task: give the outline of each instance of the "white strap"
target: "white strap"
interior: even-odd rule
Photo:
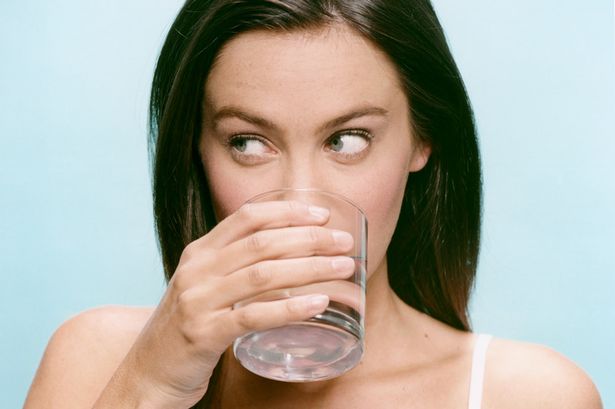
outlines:
[[[471,374],[470,384],[469,401],[468,409],[481,409],[483,391],[484,377],[486,358],[486,354],[487,348],[492,336],[487,334],[481,334],[476,337],[473,354]]]

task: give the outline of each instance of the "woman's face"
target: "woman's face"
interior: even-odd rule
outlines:
[[[369,274],[383,265],[387,248],[396,225],[409,172],[420,170],[427,161],[429,150],[412,135],[408,103],[395,68],[383,52],[342,24],[313,31],[276,32],[254,31],[237,36],[223,47],[206,81],[203,124],[200,150],[218,220],[234,212],[247,200],[256,194],[280,188],[314,188],[337,193],[347,197],[365,211],[369,226]]]

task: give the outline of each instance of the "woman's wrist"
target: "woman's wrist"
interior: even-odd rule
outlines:
[[[125,361],[118,369],[102,392],[92,409],[175,409],[190,408],[192,405],[186,402],[182,402],[177,396],[172,396],[164,391],[160,388],[153,385],[151,381],[139,376],[138,371],[132,371]]]

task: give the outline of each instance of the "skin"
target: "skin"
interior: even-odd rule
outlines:
[[[157,308],[105,307],[84,312],[61,326],[51,339],[29,393],[25,408],[188,408],[204,394],[210,373],[220,356],[238,335],[309,317],[324,309],[327,299],[304,297],[232,309],[233,303],[263,291],[343,278],[352,273],[341,257],[352,243],[323,226],[327,218],[318,218],[306,205],[272,202],[243,206],[245,200],[260,192],[282,187],[315,187],[344,194],[364,209],[370,224],[366,324],[366,352],[361,363],[345,375],[325,382],[292,384],[270,381],[247,372],[227,354],[222,407],[237,408],[374,408],[386,401],[386,408],[466,408],[474,335],[453,329],[409,307],[396,297],[387,282],[385,253],[396,223],[408,174],[424,167],[430,151],[413,136],[407,102],[394,68],[382,52],[342,25],[305,32],[276,33],[252,32],[237,37],[226,45],[206,81],[201,155],[213,194],[216,213],[221,221],[215,229],[186,248],[166,292]],[[561,355],[541,346],[494,339],[488,350],[483,408],[528,408],[601,409],[599,394],[585,373]],[[358,110],[364,114],[343,121],[333,121]],[[366,130],[371,137],[362,136],[348,130]],[[332,259],[341,261],[341,269],[333,269]]]

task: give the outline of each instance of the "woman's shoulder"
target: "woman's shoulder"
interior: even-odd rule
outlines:
[[[71,407],[90,407],[113,374],[145,325],[154,310],[150,307],[106,306],[87,310],[72,317],[62,323],[50,338],[29,392],[25,407],[37,407],[45,401],[47,407],[66,407],[67,402],[71,402]]]
[[[488,348],[485,372],[484,407],[504,409],[521,407],[528,409],[536,408],[547,409],[551,408],[566,409],[602,409],[602,404],[598,391],[591,379],[583,370],[569,359],[552,349],[542,345],[497,338],[493,338]]]
[[[62,351],[73,353],[80,352],[91,354],[95,357],[103,354],[106,360],[114,356],[122,358],[140,333],[153,311],[153,307],[140,307],[109,305],[86,310],[68,319],[60,325],[51,338],[47,350],[54,347]]]
[[[88,334],[99,331],[112,331],[116,334],[129,335],[138,335],[149,318],[154,311],[154,307],[145,307],[117,305],[106,305],[85,310],[67,319],[55,332],[54,336],[58,336],[84,331]]]

